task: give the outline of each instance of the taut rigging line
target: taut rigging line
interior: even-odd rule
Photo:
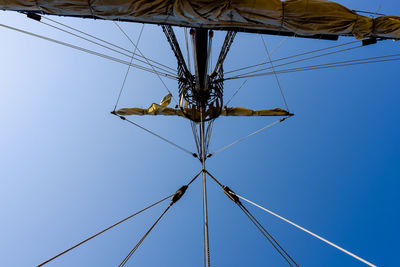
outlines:
[[[212,175],[206,170],[205,170],[208,175],[221,187],[223,191],[230,199],[236,203],[236,202],[240,202],[239,198],[259,208],[280,219],[303,231],[332,246],[350,256],[362,262],[371,267],[377,267],[377,266],[352,253],[333,243],[324,238],[289,220],[263,207],[239,195],[234,192],[228,187],[223,185]]]
[[[308,66],[289,69],[280,70],[276,71],[276,74],[290,73],[295,72],[311,70],[325,69],[329,68],[342,67],[365,64],[385,62],[394,61],[400,61],[400,54],[393,54],[389,55],[373,57],[343,61]],[[274,72],[264,72],[266,73],[252,74],[254,75],[238,76],[224,78],[224,80],[229,80],[245,78],[265,76],[274,75]]]
[[[240,208],[261,233],[271,244],[275,249],[282,257],[291,267],[295,266],[298,267],[298,265],[294,260],[288,253],[264,227],[261,224],[248,210],[241,202],[238,197],[234,194],[233,194],[231,189],[227,186],[222,185],[215,177],[206,170],[204,171],[220,186],[223,191],[228,197],[231,200]]]
[[[154,203],[139,211],[129,216],[110,226],[93,235],[86,239],[80,242],[66,250],[47,260],[36,266],[40,267],[52,261],[70,251],[85,243],[94,238],[107,231],[124,222],[139,214],[148,209],[166,200],[174,195],[175,194],[172,194],[164,198],[159,201]]]
[[[145,131],[162,140],[181,150],[186,153],[189,154],[194,157],[197,158],[198,156],[197,154],[192,152],[177,144],[167,139],[148,129],[128,119],[123,116],[119,115],[114,111],[113,111],[110,113],[118,117],[123,120],[128,122],[133,125]]]
[[[135,59],[140,62],[145,63],[151,66],[155,64],[162,66],[163,68],[156,66],[155,67],[172,74],[176,71],[174,69],[156,61],[150,59],[144,56],[138,48],[139,55],[136,53],[117,45],[92,35],[84,32],[75,28],[59,22],[55,20],[49,18],[45,16],[41,16],[37,14],[31,13],[25,13],[28,17],[41,23],[48,26],[69,34],[97,45],[130,58],[131,56],[144,58],[143,60],[136,58]],[[71,32],[61,28],[42,21],[41,19],[44,19],[61,26],[72,30],[76,32],[96,40],[101,42],[105,44],[100,43]],[[153,62],[154,64],[149,63],[149,61]],[[125,52],[130,54],[123,53]],[[170,69],[168,70],[165,69]]]
[[[129,64],[126,72],[124,78],[122,85],[119,92],[117,100],[115,104],[113,112],[114,111],[115,111],[119,103],[120,99],[121,96],[127,79],[127,77],[129,73],[133,59],[134,59],[134,55],[138,47],[138,45],[142,35],[145,23],[144,25],[143,23],[137,42],[135,46],[134,44],[134,50],[130,60],[130,64]]]
[[[122,223],[143,212],[159,204],[172,197],[171,202],[168,207],[162,215],[175,203],[181,198],[186,191],[188,187],[192,184],[203,171],[202,169],[201,171],[196,174],[189,182],[189,183],[185,185],[178,189],[175,193],[168,196],[162,199],[131,215],[106,228],[84,240],[80,242],[66,250],[47,260],[36,266],[40,267],[52,261],[66,253],[76,248],[94,238],[115,227]],[[152,228],[151,229],[156,225],[154,224]],[[162,216],[159,218],[160,220]],[[148,234],[147,232],[146,237]]]
[[[64,42],[47,37],[30,32],[10,26],[4,24],[0,24],[0,27],[2,27],[22,33],[41,39],[59,44],[68,47],[84,52],[90,54],[98,56],[115,62],[127,65],[129,65],[129,62],[101,53],[88,49],[74,45]],[[179,79],[175,76],[167,73],[158,72],[158,71],[154,72],[153,70],[143,66],[135,64],[131,64],[133,68],[134,67],[154,74],[158,74],[165,77],[171,79],[175,80]]]
[[[354,49],[364,47],[361,45],[357,46],[356,46],[343,49],[334,51],[332,52],[322,54],[304,58],[279,64],[277,65],[260,69],[257,69],[253,71],[245,73],[239,74],[232,77],[247,77],[251,75],[252,74],[259,72],[272,69],[273,70],[280,67],[305,61],[321,57],[338,53],[352,50]],[[273,64],[273,60],[269,60],[270,63]]]
[[[207,157],[210,157],[225,150],[234,145],[245,140],[246,139],[263,131],[284,121],[294,115],[292,113],[290,116],[282,118],[274,122],[267,125],[262,128],[239,139],[221,148],[212,153],[208,154]]]
[[[324,48],[314,50],[297,54],[281,58],[270,61],[267,61],[257,64],[245,67],[244,67],[230,71],[225,72],[225,74],[227,74],[243,70],[256,67],[260,67],[260,66],[272,63],[274,63],[285,60],[302,56],[314,53],[339,47],[349,45],[354,43],[358,43],[360,41],[352,41],[342,44],[340,44]],[[267,56],[266,60],[269,58]]]
[[[119,54],[130,58],[132,57],[136,60],[142,63],[148,64],[150,66],[154,68],[154,65],[152,64],[147,60],[146,61],[141,59],[137,58],[139,55],[134,52],[130,52],[130,55],[113,48],[107,46],[97,42],[84,37],[78,35],[69,31],[62,29],[58,27],[42,21],[38,21],[41,23],[45,25],[53,28],[63,32],[67,33],[76,37],[84,40],[104,48]],[[167,70],[163,68],[156,66],[155,67],[165,72],[172,74],[174,74],[174,72],[170,70]],[[148,59],[144,57],[143,57],[141,58]]]
[[[134,44],[134,43],[132,40],[126,33],[118,23],[114,21],[114,23],[124,35],[131,43],[135,48],[135,52],[137,49],[141,55],[145,58],[147,62],[151,67],[156,74],[159,79],[169,94],[171,94],[173,99],[176,104],[178,104],[178,103],[174,96],[170,90],[157,72],[154,67],[142,53],[139,49],[138,46],[138,44]],[[175,74],[175,72],[172,73]],[[144,27],[144,24],[143,25]]]

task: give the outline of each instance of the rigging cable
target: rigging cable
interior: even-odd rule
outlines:
[[[238,93],[247,82],[248,82],[249,78],[246,79],[246,80],[242,82],[242,83],[238,88],[232,95],[225,105],[225,106],[229,106],[228,105]],[[288,38],[285,38],[278,44],[270,54],[270,56],[277,51]],[[269,62],[264,62],[266,63],[262,63],[254,66],[258,66],[257,67],[256,71],[257,70],[264,64],[268,63]],[[270,61],[271,65],[274,61]],[[265,59],[268,60],[268,58]]]
[[[84,240],[64,251],[51,258],[40,264],[36,267],[40,267],[52,261],[62,255],[74,249],[92,239],[107,231],[124,222],[139,214],[152,207],[166,200],[174,195],[175,194],[172,194],[164,198],[159,201],[154,203],[139,211],[129,216],[110,226],[95,234]]]
[[[285,218],[261,206],[233,192],[230,192],[233,194],[243,200],[263,210],[280,219],[288,223],[305,232],[332,246],[339,250],[368,265],[372,267],[376,267],[377,266],[373,264],[348,251],[331,242],[320,236],[304,228]]]
[[[241,202],[239,206],[245,214],[248,215],[249,219],[253,221],[253,224],[255,221],[255,225],[261,227],[258,229],[262,232],[266,233],[269,236],[267,237],[266,235],[266,237],[274,247],[291,266],[293,266],[292,265],[288,259],[289,258],[294,265],[298,267],[299,267],[297,263],[294,260],[288,253],[276,240],[261,224],[248,210]],[[280,252],[282,251],[285,255],[284,255]],[[279,248],[279,249],[276,247],[277,245]]]
[[[134,45],[134,50],[132,56],[130,60],[130,64],[129,64],[126,72],[125,75],[122,85],[120,89],[118,97],[114,107],[114,111],[115,111],[117,107],[123,90],[126,82],[127,77],[129,73],[134,56],[134,55],[136,51],[140,40],[142,35],[145,24],[142,24],[142,28],[141,28],[140,32],[136,45]]]
[[[156,73],[159,79],[169,94],[171,94],[172,97],[175,103],[175,104],[179,104],[178,103],[174,96],[165,83],[160,76]],[[132,40],[131,39],[122,28],[119,24],[114,21],[115,24],[126,37],[132,44],[136,47]],[[154,67],[149,63],[148,64],[152,67],[153,71],[155,71]],[[138,50],[142,55],[145,58],[143,54]]]
[[[221,152],[234,145],[248,138],[265,130],[286,120],[286,119],[291,117],[292,116],[288,116],[280,119],[270,124],[269,124],[262,128],[250,134],[235,141],[230,144],[225,146],[218,150],[217,150],[209,155],[210,156],[214,155]]]
[[[373,63],[387,62],[392,61],[396,61],[400,60],[400,58],[392,58],[395,57],[400,57],[400,54],[394,54],[390,55],[374,57],[359,59],[348,60],[346,61],[334,62],[323,64],[313,65],[309,66],[280,70],[275,72],[278,74],[296,72],[302,71],[313,70],[324,69],[338,67],[344,67],[349,66],[366,64]],[[224,80],[228,80],[244,78],[264,76],[273,75],[273,72],[267,72],[263,73],[245,76],[235,77],[224,78]]]
[[[284,93],[277,75],[273,64],[271,61],[271,57],[268,49],[264,39],[262,35],[260,35],[263,45],[267,53],[269,61],[271,62],[271,67],[274,73],[275,78],[278,86],[280,90],[281,95],[285,105],[288,112],[290,112]]]
[[[327,50],[343,46],[349,45],[354,43],[358,43],[360,41],[352,41],[350,42],[336,45],[324,48],[314,50],[306,52],[281,58],[271,61],[274,63],[281,61],[298,57],[310,54]],[[261,63],[249,66],[226,72],[224,73],[227,74],[243,70],[247,69],[264,65],[271,63],[269,62],[263,62]]]
[[[212,119],[212,120],[208,122],[206,133],[206,151],[205,149],[206,156],[208,154],[210,141],[211,139],[213,127],[215,119]]]
[[[265,229],[260,227],[253,219],[243,208],[241,205],[238,205],[239,207],[256,227],[262,234],[270,243],[275,249],[284,259],[291,267],[293,266],[292,264],[286,256],[276,247],[275,243],[271,240],[269,236],[270,235],[267,231],[266,233],[262,230],[264,230],[266,231]]]
[[[52,261],[62,255],[85,243],[90,240],[111,229],[128,220],[137,215],[166,200],[176,195],[179,190],[178,191],[156,202],[137,212],[127,217],[108,227],[97,233],[66,250],[60,253],[48,260],[38,265],[37,267],[40,267]],[[196,174],[190,181],[186,186],[187,187],[197,179],[197,177],[203,172],[202,170]]]
[[[293,266],[292,263],[296,266],[298,267],[298,265],[294,260],[288,253],[276,240],[262,225],[250,212],[241,202],[238,197],[232,194],[232,192],[230,188],[226,186],[224,186],[211,174],[206,170],[206,173],[220,186],[223,191],[228,197],[230,199],[239,207],[262,234],[271,244],[277,251],[286,261],[290,266]]]
[[[123,267],[131,257],[136,251],[138,248],[153,229],[156,225],[170,208],[171,206],[181,199],[181,198],[185,193],[190,184],[202,173],[203,173],[203,170],[201,170],[188,184],[183,186],[180,188],[174,193],[170,203],[168,206],[155,222],[149,229],[145,234],[134,247],[124,259],[119,266],[119,267]]]
[[[59,25],[70,29],[82,34],[99,41],[126,52],[130,54],[132,53],[131,51],[122,47],[102,39],[90,34],[84,32],[68,25],[64,24],[52,19],[45,16],[42,16],[43,19],[48,20],[54,23]],[[144,58],[156,64],[168,69],[173,72],[175,72],[176,71],[172,68],[163,64],[138,54],[133,54],[136,56]],[[113,51],[120,53],[122,53],[121,52],[114,50]],[[129,57],[130,57],[130,55],[122,54],[125,55]],[[83,38],[84,37],[78,36],[79,38]],[[92,43],[94,41],[88,40]],[[113,48],[106,47],[106,48],[111,49]],[[146,62],[142,61],[140,61],[144,63]],[[163,68],[157,67],[158,68],[162,69]],[[67,32],[71,34],[73,33]],[[139,48],[138,51],[140,51]],[[26,14],[28,13],[23,13]]]
[[[253,71],[241,74],[234,76],[235,77],[240,77],[258,72],[266,70],[272,69],[288,65],[300,62],[317,58],[321,57],[338,53],[352,50],[354,49],[363,47],[363,45],[358,45],[360,46],[356,46],[339,50],[338,50],[331,52],[313,56],[284,63],[277,65],[276,64],[274,68],[273,67],[269,67],[255,70],[256,71]]]
[[[271,57],[286,41],[287,41],[289,37],[285,37],[287,38],[282,39],[280,43],[275,47],[273,49],[270,53]]]
[[[60,41],[40,35],[20,29],[10,26],[2,24],[0,24],[0,27],[2,27],[22,33],[41,39],[59,44],[68,47],[84,52],[90,54],[98,56],[115,62],[127,65],[129,65],[129,62],[110,56],[91,50],[74,45],[64,42]],[[177,77],[166,73],[162,73],[157,71],[153,71],[153,70],[140,65],[132,64],[133,67],[152,73],[164,76],[164,77],[176,80],[178,79]]]
[[[380,7],[379,7],[376,12],[365,11],[359,10],[352,10],[353,12],[367,14],[377,16],[385,16],[387,15],[380,13],[376,13],[379,12]]]
[[[116,114],[118,113],[112,112],[110,113],[114,115],[115,115],[121,119],[128,122],[133,125],[153,135],[179,149],[186,153],[190,154],[192,156],[197,158],[197,154],[193,153],[179,145],[167,139],[148,129],[128,119],[123,116]]]
[[[193,135],[195,142],[196,148],[199,156],[200,154],[201,156],[199,141],[200,143],[197,131],[197,128],[196,123],[190,120],[190,122],[192,130]]]
[[[165,214],[169,209],[172,205],[172,201],[171,203],[164,211],[156,221],[145,234],[140,240],[129,253],[119,265],[119,267],[124,267],[127,262],[133,254],[138,248],[144,240],[152,230]]]
[[[204,112],[204,106],[203,106],[199,109],[201,110],[200,115],[201,122],[200,124],[200,128],[201,150],[201,160],[203,171],[203,180],[202,178],[203,184],[203,224],[204,244],[204,264],[206,267],[210,267],[210,258],[209,241],[208,220],[208,216],[207,193],[206,185],[205,164],[206,158],[205,145]]]
[[[130,51],[129,50],[129,54],[119,51],[110,47],[97,42],[71,32],[58,27],[44,22],[40,20],[39,22],[47,26],[54,28],[58,30],[69,34],[94,44],[102,47],[130,58],[133,56],[141,57],[139,55]],[[149,64],[147,65],[155,67],[153,66],[155,65],[151,64],[147,61],[138,58],[134,58],[138,61],[142,63]],[[165,69],[157,66],[155,66],[157,68],[161,70],[170,74],[174,74],[174,71],[168,70]],[[65,27],[69,27],[66,24]],[[79,32],[81,31],[76,30]],[[44,18],[46,17],[41,17]],[[96,37],[91,37],[94,38]]]
[[[249,72],[235,76],[224,79],[224,80],[246,78],[246,79],[239,87],[230,98],[227,102],[226,105],[228,105],[237,94],[240,91],[250,78],[254,77],[256,76],[242,76],[245,75],[252,74],[261,71],[271,69],[271,68],[275,70],[275,68],[291,64],[297,63],[303,61],[312,59],[328,55],[346,51],[361,47],[363,46],[355,46],[357,47],[353,47],[335,51],[323,54],[310,57],[284,63],[271,67],[260,69],[262,65],[270,63],[273,66],[272,64],[281,60],[292,58],[290,57],[283,58],[276,60],[270,60],[260,64],[254,65],[252,66],[257,66],[257,69],[251,72]],[[320,49],[296,55],[295,57],[302,55],[313,53],[332,48],[334,47]],[[275,74],[279,73],[279,71],[275,71],[270,74]],[[355,42],[349,42],[351,43],[342,44],[344,45],[353,43]],[[270,55],[271,57],[271,52]]]
[[[225,106],[229,106],[228,105],[233,99],[242,88],[247,82],[249,79],[248,77],[246,80],[242,82],[242,83],[238,88],[232,95],[225,105]]]

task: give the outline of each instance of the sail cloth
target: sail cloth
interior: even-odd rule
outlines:
[[[191,27],[200,27],[212,29],[230,29],[246,31],[265,31],[277,34],[286,32],[306,36],[311,36],[320,34],[347,35],[352,35],[358,38],[376,37],[400,39],[400,18],[395,16],[382,16],[374,19],[360,15],[337,3],[323,0],[288,0],[284,1],[278,0],[72,0],[0,0],[0,9],[67,16],[89,17],[110,20],[117,20]]]
[[[175,116],[179,116],[184,117],[182,110],[168,107],[153,103],[148,109],[138,108],[124,108],[120,109],[115,112],[116,114],[125,116],[126,115],[158,115]],[[253,110],[241,107],[227,107],[222,110],[220,115],[223,116],[288,116],[292,114],[283,109],[278,108],[267,110]]]

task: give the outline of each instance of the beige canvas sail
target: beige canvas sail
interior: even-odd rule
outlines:
[[[352,35],[357,38],[378,37],[400,39],[400,18],[395,16],[382,16],[375,19],[360,15],[337,3],[323,0],[223,0],[142,0],[74,0],[70,1],[64,0],[0,0],[0,9],[21,11],[70,16],[101,18],[108,20],[123,20],[148,23],[193,27],[201,27],[213,29],[237,29],[245,31],[263,30],[278,33],[288,32],[300,35],[310,36],[318,34]]]

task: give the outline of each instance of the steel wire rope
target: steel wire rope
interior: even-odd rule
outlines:
[[[161,82],[169,94],[171,94],[172,97],[176,105],[178,104],[178,103],[174,96],[165,83],[161,77],[157,74],[158,77]],[[132,44],[136,47],[132,40],[126,33],[119,24],[114,21],[115,24],[126,37]],[[149,64],[152,68],[155,71],[154,67]],[[144,56],[140,50],[138,50],[140,54],[141,53]]]
[[[289,37],[285,37],[287,38],[282,39],[279,44],[275,47],[273,49],[270,53],[271,57],[285,42],[289,39]]]
[[[211,139],[213,127],[215,120],[214,118],[213,120],[211,120],[208,124],[206,133],[207,139],[206,145],[206,149],[205,153],[208,154],[210,141]]]
[[[205,150],[205,143],[204,120],[204,106],[200,106],[200,128],[201,150],[201,159],[203,171],[203,192],[202,196],[203,202],[203,228],[204,250],[204,264],[206,267],[210,267],[210,257],[209,242],[208,219],[208,215],[207,194],[206,185],[205,164],[206,159]]]
[[[217,154],[219,153],[240,142],[241,142],[250,137],[276,125],[284,121],[289,118],[291,117],[289,116],[280,119],[270,124],[269,124],[262,128],[252,133],[237,140],[219,149],[212,153],[210,154],[213,155]]]
[[[133,254],[138,248],[153,229],[156,225],[161,219],[169,209],[172,205],[172,202],[164,211],[161,215],[156,221],[145,234],[140,240],[129,253],[119,265],[119,267],[124,267],[127,262]]]
[[[379,3],[377,8],[373,15],[372,14],[372,18],[373,16],[377,16],[379,11],[381,10],[382,6],[382,1],[384,0],[380,0],[378,3]],[[382,14],[380,14],[383,16],[386,16]]]
[[[249,78],[246,79],[246,80],[242,82],[242,83],[238,88],[232,95],[225,105],[225,106],[229,106],[228,105],[238,93],[247,82],[248,82]]]
[[[298,267],[298,265],[294,260],[287,252],[276,240],[262,225],[250,212],[240,201],[236,201],[229,196],[228,196],[233,202],[239,206],[239,207],[258,229],[267,239],[272,245],[279,253],[289,264],[291,267],[292,265],[288,259],[289,258],[294,264]],[[225,188],[211,173],[206,170],[205,171],[221,188],[224,192],[226,192]],[[281,254],[282,251],[285,255]],[[231,191],[228,192],[232,193]],[[287,255],[288,258],[286,258]]]
[[[285,60],[298,57],[305,55],[323,51],[339,47],[349,45],[354,43],[358,43],[360,41],[353,41],[346,43],[332,46],[324,48],[314,50],[306,52],[281,58],[271,61],[274,63]],[[247,69],[264,65],[271,63],[269,62],[263,62],[261,63],[245,67],[240,68],[235,70],[225,72],[225,74],[227,74],[243,70]]]
[[[202,172],[203,174],[203,170],[200,170],[188,184],[185,184],[188,186],[192,184],[198,177]]]
[[[385,62],[396,61],[400,60],[400,58],[384,59],[382,58],[400,57],[400,54],[394,54],[390,55],[374,57],[359,59],[350,60],[337,62],[333,62],[324,64],[313,65],[309,66],[295,68],[276,71],[277,74],[297,72],[310,70],[327,69],[327,68],[342,67],[365,64]],[[228,77],[223,80],[229,80],[245,78],[265,76],[273,75],[273,72],[268,72],[264,73],[238,77]]]
[[[45,25],[56,29],[63,32],[67,33],[76,37],[84,40],[102,47],[122,55],[130,58],[135,56],[135,54],[138,58],[140,56],[135,53],[129,52],[131,54],[127,54],[107,46],[89,39],[84,37],[80,36],[79,35],[63,29],[45,22],[41,21],[38,21],[41,23]],[[155,66],[157,68],[160,70],[173,75],[176,72],[169,70],[167,70],[163,68],[156,66]],[[135,58],[138,61],[142,63],[148,64],[150,66],[154,66],[147,61],[141,59]]]
[[[142,24],[142,28],[141,28],[137,42],[135,46],[134,45],[134,50],[132,56],[130,60],[130,64],[129,64],[126,72],[124,78],[122,85],[119,92],[117,100],[114,107],[114,111],[115,111],[117,107],[120,100],[121,95],[125,85],[127,77],[129,73],[132,62],[140,40],[142,35],[145,24]]]
[[[97,37],[93,35],[89,34],[70,26],[51,19],[45,16],[42,16],[42,18],[50,21],[57,24],[70,29],[87,36],[102,42],[119,49],[129,53],[133,53],[129,50],[117,45],[103,39]],[[148,58],[146,59],[165,68],[169,69],[174,72],[176,70],[172,68],[161,63]],[[135,54],[135,56],[145,58],[147,58],[142,55],[139,54]],[[130,55],[126,55],[129,56],[130,58]],[[139,48],[138,51],[140,51]]]
[[[107,231],[139,214],[152,207],[166,200],[174,195],[175,194],[172,194],[154,203],[139,211],[134,213],[112,225],[89,237],[66,250],[47,260],[36,266],[38,267],[42,266],[52,261],[66,253],[74,249],[92,239]]]
[[[242,82],[242,83],[231,96],[227,102],[226,102],[225,106],[228,106],[229,104],[233,99],[239,92],[246,83],[248,82],[249,78],[248,78]],[[287,38],[285,38],[278,44],[270,54],[271,55],[278,50],[283,43],[287,40],[289,39]],[[258,65],[256,70],[260,68],[263,63]],[[272,65],[272,62],[271,63]]]
[[[362,13],[372,15],[385,16],[387,15],[380,13],[376,13],[378,12],[380,8],[378,8],[376,12],[367,11],[357,10],[351,10],[354,12],[358,13]]]
[[[275,78],[281,94],[283,100],[285,105],[288,112],[290,112],[285,95],[282,88],[278,77],[276,73],[275,68],[272,62],[271,61],[271,57],[268,49],[264,39],[262,35],[260,35],[263,45],[267,53],[269,61],[271,62],[271,67],[274,73]]]
[[[175,143],[167,139],[148,129],[128,119],[123,116],[116,114],[118,113],[112,112],[110,113],[118,117],[123,120],[128,122],[133,125],[145,131],[162,140],[177,148],[186,153],[189,154],[194,157],[196,157],[198,156],[194,153]]]
[[[168,206],[161,215],[140,240],[139,241],[129,253],[120,264],[119,267],[123,267],[135,252],[156,225],[173,204],[175,204],[183,195],[186,191],[186,190],[197,178],[202,172],[203,174],[203,170],[201,170],[193,177],[189,183],[182,187],[176,192],[174,193],[170,203]],[[175,198],[179,191],[180,191],[180,195],[176,198]],[[183,192],[181,191],[183,188]]]
[[[270,243],[275,249],[284,259],[290,266],[293,266],[289,260],[278,248],[268,236],[252,218],[249,214],[247,214],[241,205],[238,205],[239,207],[256,227],[262,234]]]
[[[0,24],[0,27],[6,28],[12,30],[32,36],[41,39],[59,44],[68,47],[84,52],[90,54],[104,58],[115,62],[127,65],[129,64],[129,62],[110,56],[91,50],[74,45],[47,37],[30,32],[10,26],[2,24]],[[132,64],[133,67],[152,73],[164,76],[164,77],[176,80],[179,78],[177,77],[166,73],[156,72],[155,72],[151,69],[136,64]]]
[[[195,142],[196,148],[199,156],[200,155],[202,154],[200,152],[199,139],[197,131],[197,127],[196,124],[192,121],[190,121],[191,126],[193,135]]]
[[[337,245],[318,235],[312,232],[281,216],[257,204],[233,192],[230,192],[239,198],[263,210],[280,219],[303,231],[330,245],[356,259],[372,267],[377,267],[377,266],[371,263],[352,253],[342,248]]]
[[[279,244],[276,240],[262,225],[242,203],[240,203],[239,207],[253,219],[259,226],[269,237],[272,241],[271,244],[275,243],[280,249],[295,265],[295,266],[299,267],[299,266],[283,247]],[[279,251],[275,246],[274,247]],[[289,264],[291,265],[290,262]]]
[[[338,53],[352,50],[354,49],[363,47],[361,44],[360,46],[356,46],[344,49],[338,50],[331,52],[313,56],[305,58],[292,61],[276,65],[274,67],[270,67],[254,70],[256,71],[253,71],[241,74],[232,77],[240,77],[262,71],[276,68],[284,66],[309,60],[321,57]]]
[[[277,65],[273,68],[274,67],[263,68],[265,69],[260,69],[261,65],[269,63],[271,63],[271,65],[275,62],[280,61],[278,60],[270,60],[262,64],[255,65],[258,66],[257,69],[251,72],[246,73],[223,79],[226,80],[235,79],[246,78],[238,88],[232,95],[228,101],[227,101],[226,105],[228,105],[239,92],[247,82],[248,82],[249,78],[255,77],[257,76],[250,76],[250,75],[243,77],[243,75],[255,73],[263,70],[274,69],[283,66],[296,63],[303,61],[312,59],[324,56],[331,54],[347,51],[352,49],[362,47],[360,46],[356,46],[358,47],[353,47],[328,53],[323,54],[306,58]],[[271,73],[275,75],[280,71],[276,71]],[[309,52],[309,53],[313,53],[314,52]],[[303,53],[303,54],[307,54],[308,53]],[[270,58],[270,55],[269,57],[266,58]]]

